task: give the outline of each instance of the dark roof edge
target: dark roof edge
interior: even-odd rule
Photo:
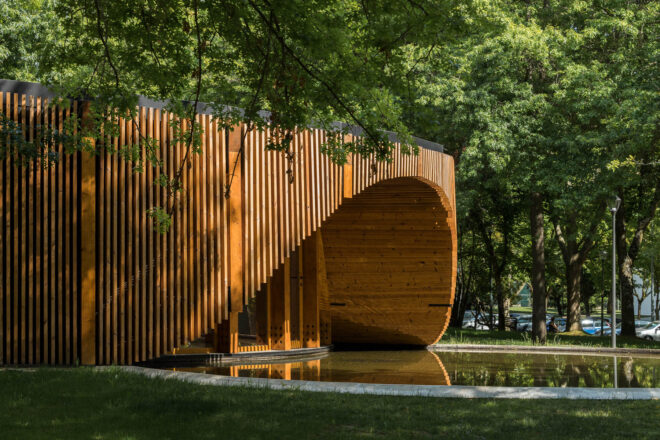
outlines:
[[[16,93],[34,96],[53,98],[58,96],[44,85],[37,83],[0,79],[0,92]],[[168,102],[155,100],[144,96],[138,96],[138,106],[160,109],[167,107]],[[413,136],[413,140],[421,147],[427,149],[442,152],[444,152],[444,147],[440,144]],[[200,102],[197,108],[198,113],[203,114],[213,114],[214,110],[213,106],[209,104]],[[349,126],[349,132],[354,135],[360,136],[364,133],[360,126]],[[393,132],[383,130],[387,135],[390,142],[398,142],[398,136]],[[271,114],[265,110],[259,113],[262,117],[266,118]],[[344,128],[346,123],[336,122],[337,128]],[[232,110],[231,106],[225,106],[225,110]],[[192,104],[191,101],[186,103]]]

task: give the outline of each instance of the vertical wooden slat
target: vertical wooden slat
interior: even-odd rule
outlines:
[[[82,336],[81,345],[81,363],[88,365],[96,364],[96,315],[96,228],[97,221],[96,214],[96,158],[91,152],[83,152],[81,160],[81,191],[80,195],[81,211],[80,227],[81,231],[80,254],[82,282],[81,289],[81,332]],[[85,103],[83,110],[82,122],[83,126],[89,123],[89,103]],[[93,143],[93,139],[87,139],[88,142]]]
[[[200,273],[203,256],[199,254],[200,246],[200,228],[199,224],[200,218],[200,173],[199,154],[191,152],[190,160],[192,164],[190,186],[188,187],[192,192],[190,202],[190,210],[192,222],[192,228],[190,252],[190,261],[192,272],[193,281],[192,290],[195,294],[190,296],[192,300],[191,307],[191,314],[194,316],[191,328],[191,340],[195,339],[200,333],[202,292],[201,293]],[[199,123],[199,115],[196,115],[195,123]]]
[[[167,333],[168,313],[168,309],[167,294],[169,286],[166,279],[167,273],[167,267],[166,263],[168,258],[167,238],[171,232],[171,226],[167,234],[156,231],[154,235],[156,236],[154,253],[157,261],[157,270],[156,291],[157,305],[156,326],[159,332],[159,338],[157,334],[157,344],[155,355],[157,357],[168,351]],[[168,156],[165,146],[166,131],[165,124],[165,114],[164,110],[155,110],[154,114],[155,122],[155,131],[157,138],[158,157],[160,161],[160,165],[157,169],[158,173],[154,173],[154,179],[158,179],[166,172]],[[156,182],[156,202],[162,209],[167,209],[166,200],[166,189]]]
[[[70,222],[69,231],[70,235],[71,251],[69,260],[71,263],[71,276],[70,280],[71,288],[71,295],[70,299],[71,309],[71,362],[75,363],[79,361],[78,344],[78,336],[80,328],[78,320],[78,303],[80,296],[78,279],[79,271],[78,258],[79,207],[80,199],[78,193],[78,165],[80,152],[76,151],[71,154],[70,183]],[[72,120],[74,135],[77,139],[79,135],[77,128],[79,122],[78,105],[77,100],[73,102]],[[94,248],[95,233],[91,238],[92,245]],[[95,333],[93,333],[92,346],[95,338]],[[93,318],[92,328],[95,324],[95,318]],[[92,294],[96,290],[92,288]]]
[[[243,207],[244,203],[243,180],[245,154],[240,154],[241,146],[241,136],[243,127],[239,126],[229,133],[229,163],[234,172],[233,181],[230,188],[229,201],[229,238],[230,302],[230,313],[237,313],[242,311],[244,290],[244,265],[243,254],[244,238],[242,217],[244,211]]]
[[[96,208],[98,213],[97,218],[97,245],[98,271],[96,275],[96,284],[95,288],[96,294],[96,339],[95,343],[96,351],[96,362],[99,364],[108,364],[105,347],[109,346],[105,343],[107,321],[104,306],[106,302],[105,294],[107,294],[106,282],[108,278],[106,259],[108,239],[107,220],[110,216],[105,210],[109,204],[107,199],[106,170],[108,158],[107,153],[103,147],[109,142],[109,136],[104,135],[101,131],[100,136],[101,148],[99,148],[98,163],[97,189],[98,203]],[[81,272],[81,276],[84,277],[84,272]],[[83,303],[81,310],[85,307]],[[81,348],[84,354],[84,347]]]
[[[27,282],[28,252],[28,231],[27,216],[28,210],[26,205],[28,196],[29,166],[27,166],[22,169],[20,182],[21,192],[20,219],[21,219],[20,238],[20,242],[21,282],[20,335],[20,363],[27,363],[26,342],[27,303],[29,292],[29,287]],[[26,134],[26,96],[21,94],[21,117],[20,121],[24,137]]]
[[[57,187],[56,174],[57,164],[49,164],[47,171],[47,177],[48,199],[47,203],[48,213],[48,237],[47,241],[48,271],[48,280],[46,289],[48,293],[48,316],[46,319],[47,337],[44,338],[48,345],[47,356],[49,365],[56,363],[56,301],[55,303],[57,289],[56,278],[57,269],[56,254],[56,207]],[[48,129],[55,129],[56,125],[56,110],[54,106],[48,111],[49,115]],[[50,149],[57,151],[57,146],[52,144],[53,139],[48,139]],[[49,106],[44,102],[45,112]]]
[[[260,201],[258,223],[260,234],[260,249],[259,253],[260,271],[259,284],[258,288],[260,288],[261,284],[266,282],[268,274],[267,268],[268,266],[268,245],[269,243],[267,219],[267,194],[266,177],[267,173],[265,165],[265,157],[266,153],[264,149],[264,131],[260,130],[257,137],[258,165],[257,179],[259,184],[259,203]]]
[[[63,206],[64,220],[64,259],[65,271],[63,297],[64,302],[65,318],[64,335],[65,339],[64,348],[64,363],[71,364],[73,353],[72,344],[73,340],[72,315],[73,286],[71,281],[73,268],[72,259],[72,239],[73,213],[74,201],[72,197],[72,187],[73,155],[65,153],[63,155],[64,168],[63,166],[64,192],[64,202]],[[65,121],[71,124],[71,105],[65,109]],[[70,124],[67,130],[71,130]],[[69,131],[67,134],[72,135]]]
[[[36,281],[34,276],[36,267],[35,231],[36,197],[35,188],[36,190],[35,182],[38,168],[36,160],[32,160],[27,169],[27,177],[25,185],[28,202],[25,208],[27,216],[27,225],[26,236],[28,275],[27,281],[28,303],[28,315],[26,320],[27,342],[26,348],[27,356],[27,361],[30,365],[34,363],[35,322],[34,321],[36,296]],[[35,98],[32,96],[27,96],[26,120],[28,135],[28,141],[34,142],[35,117]]]
[[[229,285],[230,281],[229,264],[229,218],[230,202],[224,192],[229,190],[225,187],[229,182],[229,169],[231,165],[229,161],[229,145],[228,147],[229,134],[226,129],[223,129],[220,136],[221,142],[221,146],[220,156],[222,160],[220,167],[222,173],[220,181],[222,184],[222,204],[221,208],[222,230],[222,252],[221,256],[222,268],[222,307],[217,321],[219,322],[223,319],[228,317],[229,305]]]
[[[262,249],[263,237],[262,198],[261,183],[263,180],[262,173],[263,171],[260,166],[261,159],[263,152],[259,140],[261,131],[255,130],[253,138],[254,146],[254,163],[253,178],[255,199],[254,203],[255,207],[255,216],[254,220],[255,236],[255,277],[253,281],[253,291],[249,292],[251,297],[255,295],[262,280]]]
[[[147,290],[147,305],[146,309],[147,319],[146,328],[143,333],[143,336],[146,340],[146,355],[143,347],[142,354],[144,360],[153,359],[159,333],[156,323],[155,316],[157,309],[156,302],[155,281],[157,274],[157,265],[153,251],[157,238],[154,234],[153,225],[153,220],[147,216],[147,210],[155,206],[154,195],[155,189],[154,184],[153,165],[148,157],[148,151],[144,151],[145,159],[145,167],[143,172],[144,176],[142,181],[144,194],[142,216],[145,227],[143,231],[146,239],[146,260],[144,276]],[[155,112],[153,108],[145,109],[147,126],[146,127],[148,142],[153,146],[157,136],[154,132],[155,118]]]
[[[13,313],[12,363],[19,363],[18,351],[20,343],[19,336],[19,309],[20,305],[19,300],[20,278],[19,276],[20,270],[17,266],[20,262],[20,235],[19,231],[21,184],[21,170],[12,158],[10,162],[13,192],[11,221],[12,239],[11,247],[13,251],[13,255],[11,259],[12,264],[10,269],[12,286],[11,291],[13,294],[11,305]],[[19,106],[18,102],[19,94],[13,93],[13,120],[18,122],[18,112]]]
[[[145,171],[135,170],[131,173],[133,189],[133,207],[132,214],[133,240],[132,244],[134,252],[133,269],[133,281],[132,298],[133,312],[132,327],[133,335],[132,339],[133,355],[132,363],[142,360],[142,353],[145,343],[142,330],[146,320],[145,306],[147,293],[144,284],[145,276],[144,272],[146,268],[144,250],[146,238],[143,231],[144,224],[143,207],[144,193],[142,183]],[[139,106],[135,122],[133,126],[133,143],[138,148],[139,156],[138,160],[142,160],[145,133],[144,108]]]
[[[173,316],[172,325],[170,328],[170,337],[172,337],[172,348],[181,343],[181,330],[182,326],[181,317],[182,278],[181,274],[182,254],[180,243],[181,215],[181,203],[177,203],[173,212],[173,223],[172,232],[170,235],[170,266],[168,271],[170,275],[168,284],[174,288],[170,301],[172,307],[170,312]],[[170,142],[170,155],[169,172],[172,180],[176,175],[177,164],[180,162],[180,147],[179,142],[174,142],[173,137],[174,129],[173,124],[178,123],[172,113],[168,113],[168,122],[169,126],[167,135]]]
[[[207,295],[205,321],[204,326],[204,333],[209,332],[214,326],[214,317],[216,292],[215,277],[215,234],[213,198],[214,192],[215,167],[213,165],[213,157],[211,154],[214,144],[215,137],[212,128],[211,119],[209,115],[204,115],[204,130],[206,142],[206,146],[203,152],[206,174],[204,178],[205,192],[204,212],[205,216],[204,234],[207,248],[205,255],[207,256],[207,273],[205,278],[208,291]]]
[[[218,129],[216,120],[212,118],[210,131],[214,137],[208,154],[212,159],[214,174],[212,179],[213,185],[213,190],[210,196],[213,216],[212,227],[214,234],[215,249],[213,253],[214,265],[215,300],[212,320],[209,326],[214,327],[222,318],[223,290],[224,288],[222,268],[222,244],[224,232],[222,218],[222,209],[225,202],[223,191],[224,156],[225,157],[223,145],[224,137],[222,131]]]
[[[178,262],[177,266],[179,285],[177,306],[177,314],[180,321],[177,328],[177,344],[182,344],[188,340],[188,276],[186,239],[185,239],[188,226],[186,201],[189,195],[182,188],[180,196],[181,199],[177,202],[180,222],[177,229],[177,248]],[[185,147],[182,142],[177,142],[176,157],[174,166],[175,170],[182,169],[181,182],[182,186],[186,184],[187,169],[183,164],[183,158]],[[184,130],[184,121],[177,117],[176,122],[180,130]]]
[[[6,267],[7,258],[6,253],[9,248],[6,228],[9,219],[6,213],[6,209],[8,205],[5,201],[7,190],[9,183],[7,180],[8,171],[7,166],[8,159],[0,159],[0,220],[0,267],[3,271],[0,274],[0,364],[6,364],[10,360],[5,356],[6,328],[7,321],[5,312],[7,308],[5,304],[5,292],[9,292],[7,281],[9,274]],[[4,112],[4,92],[0,92],[0,112]]]
[[[305,236],[310,236],[312,228],[311,221],[311,215],[312,211],[311,206],[311,166],[310,143],[310,131],[306,129],[303,133],[304,169],[304,226]]]
[[[302,231],[303,223],[302,217],[303,189],[304,176],[302,174],[302,149],[301,134],[299,130],[297,130],[295,136],[295,184],[296,188],[295,203],[296,208],[295,211],[295,245],[300,246],[304,237],[304,232]]]
[[[118,162],[118,152],[120,143],[123,139],[124,128],[121,119],[117,118],[116,122],[119,127],[119,131],[113,139],[113,148],[116,153],[112,155],[111,162],[111,179],[109,179],[112,204],[112,214],[117,219],[112,222],[112,242],[110,247],[111,251],[112,273],[110,297],[110,301],[108,305],[111,307],[112,331],[112,363],[120,363],[120,356],[118,344],[118,336],[120,333],[120,326],[118,305],[121,292],[122,268],[123,255],[121,245],[122,219],[121,202],[123,193],[121,189],[122,181],[118,180],[122,175],[122,168]]]
[[[246,245],[244,248],[244,262],[246,263],[245,280],[245,287],[246,291],[244,294],[247,299],[251,294],[255,271],[254,257],[255,243],[254,225],[255,209],[254,160],[254,138],[255,130],[251,129],[246,137],[246,143],[244,147],[245,161],[244,193],[245,197],[245,223]]]
[[[161,319],[163,308],[162,300],[161,279],[162,268],[161,245],[164,236],[155,229],[153,220],[148,220],[152,245],[149,249],[150,254],[149,259],[152,265],[152,272],[150,280],[153,287],[154,308],[152,317],[153,321],[153,357],[159,357],[162,352],[162,336],[163,332]],[[153,144],[156,150],[154,153],[160,162],[163,160],[163,151],[161,147],[161,130],[160,115],[161,113],[159,109],[150,109],[150,115],[152,119],[150,127],[150,132],[154,139]],[[161,196],[161,186],[155,181],[158,179],[161,168],[150,163],[151,180],[149,181],[151,198],[149,207],[152,208],[157,206],[163,207]]]
[[[209,147],[208,142],[208,136],[207,115],[199,115],[202,140],[202,151],[198,156],[199,173],[200,179],[198,185],[200,189],[197,210],[200,220],[199,225],[200,231],[198,243],[202,245],[196,249],[201,249],[201,293],[201,307],[200,326],[198,329],[198,335],[206,333],[208,326],[208,304],[211,294],[208,283],[208,248],[207,241],[209,236],[207,219],[208,207],[206,202],[208,178],[206,154]]]
[[[279,200],[277,158],[278,157],[277,153],[273,151],[268,151],[269,161],[269,175],[268,175],[271,206],[271,216],[270,220],[272,233],[271,248],[272,261],[271,274],[280,263],[279,242],[279,210],[280,204]],[[268,128],[268,140],[272,134],[272,131]]]
[[[128,302],[128,319],[127,323],[128,327],[127,362],[130,364],[137,361],[139,356],[139,344],[140,306],[139,295],[140,289],[139,285],[140,279],[140,247],[139,226],[140,194],[139,176],[138,172],[134,169],[137,164],[131,163],[127,171],[128,181],[130,193],[129,197],[130,201],[130,209],[128,210],[129,222],[130,239],[128,243],[130,247],[130,259],[128,263],[131,268],[131,275],[129,279]],[[138,147],[139,141],[139,111],[130,122],[128,130],[130,134],[130,143],[134,148]]]
[[[116,191],[112,184],[112,176],[115,171],[112,166],[112,157],[111,150],[113,146],[114,139],[110,134],[106,134],[106,150],[103,156],[103,192],[105,195],[104,202],[102,205],[104,233],[103,238],[104,242],[103,249],[104,281],[102,289],[102,295],[103,301],[101,308],[104,323],[102,345],[98,348],[103,351],[103,356],[104,364],[108,364],[112,363],[111,357],[112,347],[112,335],[114,328],[111,323],[112,312],[111,301],[114,294],[112,287],[113,270],[111,257],[114,253],[114,249],[113,245],[116,235],[113,235],[112,230],[115,226],[116,213],[113,209],[112,199],[114,198]]]
[[[118,337],[119,363],[124,364],[127,358],[128,336],[127,322],[131,320],[128,309],[128,294],[129,290],[131,261],[129,255],[130,232],[129,228],[130,198],[129,194],[130,190],[128,171],[128,163],[118,159],[119,177],[119,222],[121,227],[119,238],[119,282],[117,294],[116,307],[119,313],[119,328]],[[128,126],[128,119],[122,118],[120,124],[120,139],[119,148],[125,148],[129,142],[130,130]]]

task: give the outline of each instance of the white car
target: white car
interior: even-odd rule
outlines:
[[[645,326],[638,329],[636,333],[638,337],[648,340],[660,341],[660,321],[657,321],[649,323]]]

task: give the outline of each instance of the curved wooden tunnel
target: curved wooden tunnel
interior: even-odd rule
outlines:
[[[455,284],[456,238],[453,158],[439,151],[421,147],[418,155],[405,155],[398,144],[389,163],[376,163],[373,159],[350,155],[348,164],[336,166],[319,149],[328,134],[315,128],[296,132],[288,155],[265,150],[270,132],[249,132],[241,143],[243,127],[225,131],[207,112],[197,116],[202,133],[202,149],[182,175],[186,190],[177,203],[169,233],[157,234],[147,213],[149,206],[166,203],[166,193],[155,183],[161,173],[172,175],[186,152],[175,140],[172,123],[186,127],[159,103],[142,100],[135,121],[121,120],[117,135],[104,141],[116,149],[150,136],[158,142],[162,169],[147,167],[143,173],[133,173],[131,165],[102,150],[97,156],[79,152],[68,156],[61,145],[51,146],[63,158],[47,170],[32,163],[23,168],[9,158],[0,163],[0,363],[101,364],[128,364],[158,357],[214,331],[217,348],[229,351],[304,347],[335,342],[429,344],[440,338],[448,323]],[[87,103],[75,101],[69,110],[48,105],[54,95],[39,85],[0,80],[0,111],[24,126],[27,139],[39,136],[38,126],[62,130],[68,118],[85,118]],[[256,294],[259,347],[239,347],[236,317]]]
[[[384,181],[373,185],[357,196],[346,201],[322,228],[332,323],[332,341],[336,343],[358,343],[427,345],[436,342],[440,338],[448,323],[453,296],[453,246],[451,208],[443,205],[441,196],[434,187],[419,179],[404,177]]]

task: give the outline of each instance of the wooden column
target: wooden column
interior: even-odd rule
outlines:
[[[228,154],[230,171],[227,178],[231,179],[232,169],[234,174],[229,193],[229,212],[230,278],[230,312],[241,312],[243,308],[244,283],[243,239],[243,217],[244,205],[243,182],[243,166],[245,154],[241,151],[242,135],[243,126],[241,125],[229,133]]]
[[[343,198],[352,198],[353,192],[353,175],[352,154],[347,154],[347,162],[343,166]],[[344,135],[344,142],[351,142],[353,139],[352,135]]]
[[[216,326],[215,343],[215,351],[221,353],[234,353],[238,352],[238,347],[239,343],[238,336],[238,312],[230,312],[228,319],[223,319],[221,323]]]
[[[323,240],[321,230],[318,230],[316,239],[317,243],[316,247],[317,251],[317,271],[317,287],[319,306],[320,343],[324,346],[332,344],[332,333],[330,304],[328,284],[326,272],[326,267]]]
[[[96,249],[96,156],[90,151],[83,151],[81,165],[81,259],[81,364],[86,365],[96,364]],[[87,127],[91,122],[89,118],[90,102],[83,103],[82,127]],[[85,139],[91,143],[91,148],[95,147],[93,139]]]
[[[274,350],[287,350],[291,349],[291,325],[290,310],[291,306],[290,301],[290,258],[286,257],[284,263],[275,272],[270,282],[271,290],[271,329],[270,333],[271,339],[270,344],[270,348]]]
[[[302,319],[303,335],[302,340],[304,348],[316,348],[320,346],[319,304],[319,259],[322,249],[319,249],[319,242],[318,237],[321,233],[317,231],[303,241],[302,252],[303,261],[301,270],[303,274],[303,308]]]
[[[261,345],[268,345],[270,349],[271,333],[271,322],[270,318],[271,300],[271,289],[270,284],[265,284],[256,296],[256,328],[257,343]]]
[[[303,269],[304,265],[303,254],[303,245],[299,246],[296,254],[297,260],[297,278],[296,276],[297,288],[298,320],[297,325],[298,333],[296,336],[302,347],[304,343],[304,293],[304,273]]]
[[[243,310],[243,296],[244,292],[243,277],[244,270],[243,251],[243,212],[244,208],[243,177],[244,154],[241,150],[243,128],[241,124],[228,133],[228,171],[226,184],[230,184],[228,205],[229,209],[228,239],[229,245],[229,280],[228,317],[216,325],[216,352],[232,353],[238,352],[238,313]]]

